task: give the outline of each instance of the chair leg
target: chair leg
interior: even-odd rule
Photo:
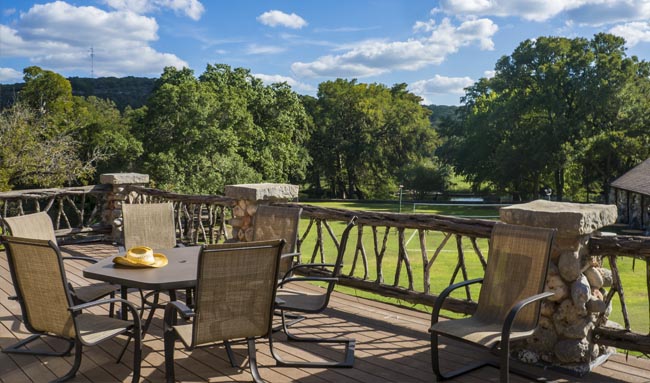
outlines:
[[[285,312],[285,317],[291,319],[291,321],[287,323],[286,327],[290,327],[306,319],[306,317],[298,314],[286,313]],[[273,327],[272,331],[273,333],[278,332],[283,330],[283,326],[281,325],[276,325],[278,326]],[[282,315],[282,312],[276,310],[273,314],[278,316]]]
[[[235,361],[235,357],[233,352],[232,350],[231,343],[227,340],[223,342],[229,359],[230,363],[233,368],[237,368],[238,366]]]
[[[165,365],[165,374],[167,383],[172,383],[175,381],[174,360],[174,350],[175,338],[176,336],[174,330],[171,329],[164,332],[164,343]]]
[[[139,328],[134,327],[133,331],[134,343],[133,369],[133,376],[132,383],[138,383],[140,378],[142,356],[141,358],[142,350],[142,336],[141,332]]]
[[[435,332],[431,332],[431,343],[432,367],[433,371],[436,376],[436,381],[441,381],[450,379],[469,372],[486,366],[493,366],[493,364],[488,361],[479,361],[462,367],[458,369],[445,374],[440,371],[439,354],[438,340],[439,334]]]
[[[63,382],[71,379],[75,376],[79,369],[81,364],[82,352],[83,347],[81,341],[77,339],[74,343],[75,347],[75,356],[72,368],[62,377],[55,380],[55,382]]]
[[[355,339],[347,338],[323,338],[301,337],[294,335],[289,332],[284,312],[282,310],[282,327],[284,332],[287,336],[288,341],[296,342],[315,343],[326,343],[345,344],[345,351],[344,360],[341,362],[315,362],[293,361],[286,361],[277,354],[274,349],[272,337],[269,337],[269,344],[272,356],[274,357],[278,366],[291,367],[314,367],[319,368],[323,367],[344,368],[349,368],[353,367],[354,361]]]
[[[509,368],[510,362],[509,358],[510,352],[510,346],[508,341],[500,343],[501,348],[500,357],[500,383],[509,383]]]
[[[51,335],[43,334],[35,334],[12,345],[7,347],[2,350],[4,353],[27,354],[31,355],[52,356],[69,356],[72,349],[75,345],[75,341]],[[45,337],[45,336],[55,338],[67,340],[68,344],[67,348],[63,351],[57,351],[33,350],[22,348],[25,346],[36,340],[41,338],[42,336]]]
[[[255,383],[266,383],[260,376],[257,364],[256,357],[256,351],[255,340],[252,338],[247,338],[248,349],[249,359],[249,363],[251,371],[252,376]]]

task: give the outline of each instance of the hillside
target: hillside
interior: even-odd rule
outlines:
[[[91,96],[112,100],[120,110],[124,110],[126,106],[130,106],[135,109],[144,105],[155,84],[156,79],[152,78],[134,77],[130,76],[128,77],[118,78],[114,77],[88,78],[72,77],[68,78],[71,84],[73,95],[86,97]],[[23,83],[18,83],[14,84],[4,84],[0,85],[0,110],[12,104],[15,100],[17,95],[24,85]]]

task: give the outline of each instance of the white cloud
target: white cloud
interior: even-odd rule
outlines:
[[[633,22],[622,25],[619,25],[611,29],[610,29],[609,33],[623,37],[626,41],[626,46],[631,47],[643,42],[650,42],[650,22]]]
[[[496,75],[496,71],[494,70],[488,70],[484,71],[484,77],[489,79],[494,77]]]
[[[431,96],[438,95],[464,95],[464,88],[473,85],[475,81],[468,77],[448,77],[436,75],[433,78],[425,80],[417,81],[409,85],[409,90],[415,94],[423,98],[423,104],[432,104]]]
[[[561,14],[565,14],[569,22],[574,21],[580,24],[591,25],[599,25],[647,19],[650,17],[650,2],[646,0],[441,0],[438,8],[433,8],[432,13],[441,12],[451,15],[460,16],[480,16],[519,17],[527,20],[540,22],[548,20]]]
[[[286,51],[286,47],[267,45],[250,44],[245,51],[249,54],[275,54],[280,53]]]
[[[434,30],[436,22],[432,19],[427,20],[429,21],[416,21],[416,22],[413,27],[413,31],[416,32],[430,32]]]
[[[423,38],[392,42],[376,41],[366,41],[352,47],[345,53],[338,55],[326,55],[310,63],[294,62],[291,67],[294,73],[299,76],[314,77],[364,77],[382,74],[395,70],[417,70],[429,65],[442,63],[448,55],[455,53],[462,47],[474,44],[485,50],[493,49],[494,45],[491,39],[498,29],[497,25],[487,19],[467,20],[457,27],[453,25],[449,19],[445,18],[440,24],[432,28],[430,36]]]
[[[10,83],[21,82],[23,78],[23,73],[16,70],[12,68],[4,68],[0,67],[0,82],[5,83]]]
[[[183,14],[194,20],[199,20],[204,12],[204,8],[201,2],[197,0],[105,0],[105,3],[112,8],[123,11],[128,11],[139,14],[149,13],[157,10],[166,8],[172,10],[178,14]]]
[[[154,19],[127,11],[107,12],[91,6],[76,7],[61,1],[40,5],[35,5],[20,17],[12,26],[0,25],[3,55],[10,57],[28,57],[32,63],[54,70],[66,71],[83,70],[90,72],[90,61],[89,50],[92,46],[95,52],[94,69],[98,76],[146,75],[159,75],[165,66],[183,67],[188,64],[173,54],[158,52],[149,45],[158,39],[157,33],[158,25]]]
[[[271,27],[282,26],[294,29],[299,29],[307,25],[307,22],[303,18],[299,16],[294,13],[289,14],[276,10],[272,10],[263,13],[263,14],[257,17],[258,21],[263,24]]]
[[[315,93],[317,89],[313,86],[299,81],[291,77],[279,75],[270,75],[257,73],[252,75],[260,79],[267,85],[274,83],[279,83],[286,82],[295,91],[302,93]]]

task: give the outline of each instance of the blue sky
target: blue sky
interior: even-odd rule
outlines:
[[[647,61],[650,55],[650,0],[340,0],[231,1],[199,0],[116,0],[62,1],[0,0],[0,83],[22,82],[22,69],[33,64],[68,76],[90,77],[92,67],[96,76],[135,76],[158,77],[165,66],[190,67],[198,77],[208,64],[221,63],[247,68],[266,82],[287,81],[298,93],[315,95],[320,82],[341,78],[357,78],[360,82],[392,84],[407,83],[410,90],[423,98],[425,104],[458,105],[464,88],[480,78],[490,76],[498,57],[510,54],[521,41],[541,36],[590,37],[599,32],[611,32],[626,38],[629,53]],[[89,57],[92,46],[94,61]]]

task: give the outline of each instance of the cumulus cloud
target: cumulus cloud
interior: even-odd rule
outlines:
[[[643,42],[650,42],[650,22],[633,22],[614,27],[608,32],[622,37],[626,39],[627,47],[631,47]]]
[[[295,91],[302,93],[315,93],[317,89],[313,86],[306,83],[301,82],[291,77],[279,75],[270,75],[257,73],[252,75],[260,79],[267,85],[275,83],[280,83],[285,82]]]
[[[312,77],[364,77],[382,74],[395,70],[417,70],[429,65],[442,63],[448,55],[455,53],[462,47],[474,44],[485,50],[493,49],[494,45],[491,38],[499,28],[490,19],[478,19],[465,21],[458,26],[454,26],[449,19],[445,17],[439,25],[433,27],[428,36],[422,38],[391,42],[381,41],[368,41],[360,43],[339,55],[326,55],[310,63],[294,62],[291,67],[294,73],[299,76]]]
[[[448,77],[436,75],[433,78],[414,82],[409,86],[409,90],[415,94],[423,98],[423,102],[426,104],[431,104],[431,96],[438,95],[464,95],[464,88],[473,85],[475,81],[468,77]]]
[[[0,82],[7,83],[18,82],[22,81],[23,76],[22,72],[20,72],[12,68],[4,68],[0,67]]]
[[[183,67],[188,64],[173,54],[158,52],[149,45],[158,38],[157,33],[158,25],[154,19],[128,11],[119,11],[109,12],[90,6],[77,7],[61,1],[51,3],[34,6],[20,16],[12,26],[0,25],[0,33],[3,37],[3,55],[10,57],[29,57],[31,62],[49,69],[70,71],[77,70],[88,70],[90,66],[89,48],[93,47],[95,53],[94,66],[96,74],[100,76],[120,76],[129,74],[158,75],[165,66]]]
[[[438,8],[434,8],[433,13],[441,12],[452,15],[489,16],[507,17],[512,16],[539,22],[548,20],[563,13],[567,16],[569,22],[574,21],[580,24],[597,25],[646,19],[650,17],[650,3],[646,0],[555,0],[551,1],[545,0],[441,0]]]
[[[264,13],[256,18],[262,24],[272,27],[281,26],[294,29],[299,29],[307,25],[307,22],[301,17],[294,13],[288,14],[281,11],[276,10],[272,10]]]
[[[139,14],[149,13],[161,9],[170,9],[178,14],[182,14],[194,20],[199,20],[204,12],[204,8],[201,2],[197,0],[105,0],[105,3],[112,8],[123,11],[128,11]]]

